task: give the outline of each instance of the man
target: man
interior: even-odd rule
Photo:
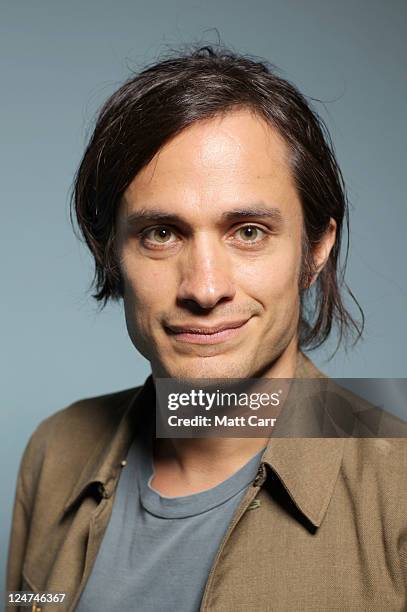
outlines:
[[[340,341],[349,330],[362,331],[346,310],[341,298],[339,260],[342,229],[348,213],[343,183],[328,136],[300,93],[263,63],[207,47],[155,64],[124,84],[103,106],[76,178],[73,202],[79,226],[95,259],[96,300],[123,299],[128,332],[135,347],[151,362],[152,374],[142,387],[78,401],[44,421],[32,436],[23,457],[18,480],[9,556],[8,589],[67,594],[62,603],[34,603],[35,610],[229,611],[406,610],[407,547],[406,488],[407,446],[403,439],[359,439],[332,434],[327,438],[293,429],[290,416],[276,435],[265,437],[155,438],[154,431],[156,386],[159,379],[303,379],[324,377],[301,350],[324,343],[336,323]],[[306,430],[312,411],[302,412]],[[297,404],[293,420],[301,413]]]

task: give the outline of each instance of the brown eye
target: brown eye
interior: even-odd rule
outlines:
[[[176,237],[173,231],[167,227],[164,226],[152,228],[148,230],[143,233],[143,238],[144,242],[150,243],[161,244],[165,244],[172,243]]]

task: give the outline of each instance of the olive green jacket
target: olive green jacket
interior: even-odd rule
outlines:
[[[386,612],[407,611],[407,438],[366,438],[342,436],[328,430],[329,437],[271,437],[263,456],[258,473],[235,514],[214,560],[207,582],[200,611],[210,612],[230,611],[237,612],[357,611]],[[7,589],[68,594],[62,604],[40,604],[35,610],[68,612],[74,610],[91,570],[111,513],[119,475],[139,421],[154,414],[154,385],[150,376],[144,386],[78,401],[43,421],[31,437],[23,456],[18,477],[9,551]],[[299,352],[296,378],[311,378],[324,376]],[[306,412],[306,428],[313,416]]]

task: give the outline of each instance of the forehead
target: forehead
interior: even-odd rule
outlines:
[[[248,110],[236,110],[213,118],[197,122],[182,131],[161,148],[151,161],[135,177],[124,194],[124,207],[129,212],[151,205],[161,208],[186,214],[193,212],[208,215],[219,213],[243,202],[256,201],[269,202],[270,206],[285,209],[298,209],[299,201],[290,166],[288,146],[275,128]]]

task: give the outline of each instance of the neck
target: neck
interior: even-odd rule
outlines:
[[[192,494],[213,487],[225,480],[242,467],[258,452],[267,445],[268,438],[212,438],[183,438],[159,439],[155,441],[154,455],[155,475],[151,482],[152,486],[162,494],[171,496]],[[264,374],[264,378],[294,378],[298,356],[297,343],[292,342],[283,353]]]

